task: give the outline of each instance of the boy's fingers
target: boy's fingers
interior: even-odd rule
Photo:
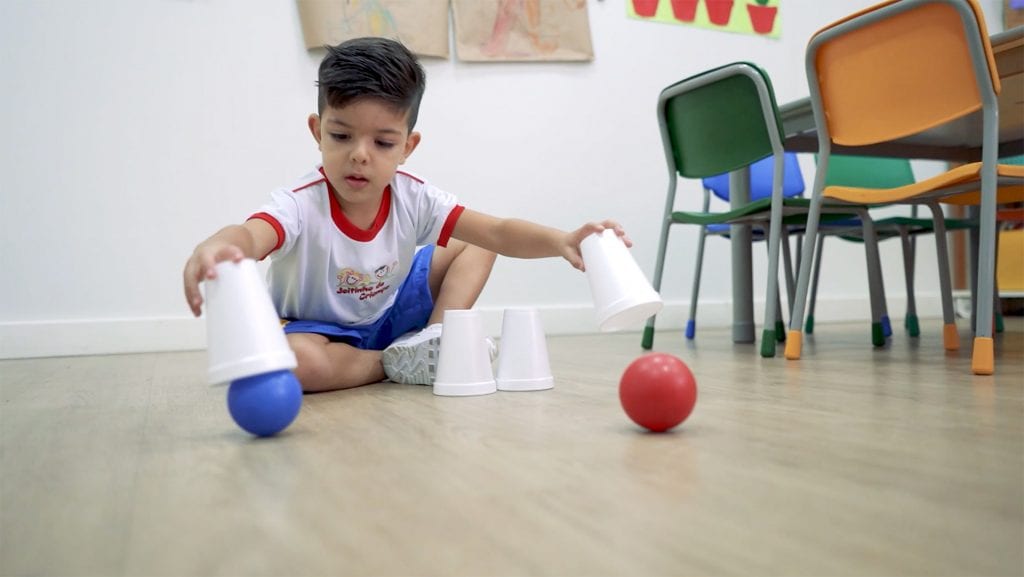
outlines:
[[[202,299],[198,289],[198,281],[196,267],[191,261],[186,267],[184,275],[184,291],[187,303],[194,316],[199,316]]]

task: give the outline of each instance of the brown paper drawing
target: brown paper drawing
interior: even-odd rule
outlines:
[[[457,55],[460,60],[471,61],[592,61],[593,56],[586,0],[453,0]]]
[[[328,44],[333,45],[352,38],[371,36],[385,37],[399,40],[417,55],[423,56],[447,58],[449,54],[448,14],[449,10],[449,0],[297,0],[306,48],[316,48]]]

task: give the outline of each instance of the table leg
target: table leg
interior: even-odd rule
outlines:
[[[733,322],[732,334],[734,343],[754,343],[755,336],[753,297],[751,227],[748,225],[732,225],[730,229],[732,273]],[[744,206],[749,202],[750,180],[749,167],[729,173],[730,206],[734,209]]]

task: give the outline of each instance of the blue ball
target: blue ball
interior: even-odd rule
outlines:
[[[242,429],[256,436],[271,436],[286,428],[296,417],[300,409],[302,401],[302,388],[291,370],[281,370],[238,379],[230,383],[228,391],[227,402],[229,411],[233,419]]]

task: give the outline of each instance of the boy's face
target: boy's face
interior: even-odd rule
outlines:
[[[408,131],[407,112],[396,112],[393,107],[375,100],[363,99],[339,108],[326,107],[322,116],[314,114],[309,117],[309,127],[321,150],[324,172],[344,204],[355,205],[367,203],[376,207],[385,188],[389,184],[397,169],[415,149],[420,139],[419,133]]]

